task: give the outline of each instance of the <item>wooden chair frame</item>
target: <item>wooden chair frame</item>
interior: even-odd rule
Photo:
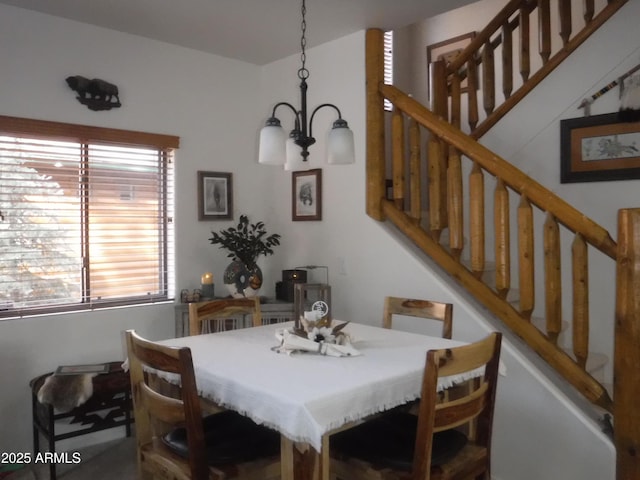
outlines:
[[[361,460],[336,457],[331,458],[332,477],[347,480],[419,480],[490,479],[491,439],[502,335],[498,332],[494,332],[482,340],[471,344],[450,349],[427,351],[418,416],[418,421],[412,472],[407,472],[374,466]],[[467,445],[450,460],[440,465],[432,467],[431,460],[434,433],[464,426],[473,421],[475,427]],[[463,397],[442,400],[442,392],[437,392],[438,378],[472,371],[485,366],[485,375],[473,382],[474,386]]]
[[[198,395],[190,347],[168,347],[144,339],[129,329],[126,334],[136,429],[138,471],[140,479],[190,480],[224,480],[234,478],[245,480],[272,480],[280,478],[281,464],[279,457],[268,457],[220,466],[212,466],[208,464],[201,400]],[[184,427],[186,431],[188,454],[187,458],[178,455],[163,443],[162,436],[176,427]],[[165,394],[165,381],[144,368],[180,375],[180,387],[166,389],[172,396]]]
[[[228,298],[189,304],[189,335],[197,335],[202,333],[202,325],[204,321],[219,319],[227,319],[241,315],[252,315],[252,326],[258,326],[262,325],[262,318],[259,297],[252,297],[250,298]]]
[[[442,322],[442,338],[452,339],[453,305],[449,303],[437,302],[426,300],[404,298],[398,297],[386,296],[384,305],[383,328],[392,328],[392,319],[393,315],[401,315],[410,316],[440,321]]]
[[[133,330],[127,330],[126,337],[134,409],[139,478],[168,478],[168,473],[178,479],[204,480],[209,478],[209,468],[206,461],[201,405],[198,397],[190,348],[184,347],[180,348],[163,346],[142,338]],[[165,396],[149,386],[144,366],[180,375],[181,379],[181,398],[174,398]],[[189,453],[188,459],[181,458],[164,446],[159,438],[173,426],[183,424],[187,429]]]

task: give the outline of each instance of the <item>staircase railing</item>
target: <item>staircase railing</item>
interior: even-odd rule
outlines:
[[[520,337],[567,381],[593,403],[614,414],[618,480],[640,477],[640,460],[636,454],[640,441],[640,418],[635,407],[640,390],[637,367],[640,363],[640,248],[640,210],[621,210],[619,224],[619,245],[607,231],[549,190],[448,122],[393,86],[383,84],[383,31],[368,30],[366,51],[367,97],[367,212],[373,219],[390,221]],[[589,353],[589,247],[617,262],[617,292],[615,326],[614,393],[618,401],[614,404],[605,387],[585,370]],[[561,267],[564,249],[561,235],[573,235],[569,254],[572,273],[572,295],[562,295]],[[569,354],[558,343],[563,311],[572,311],[572,343]],[[542,283],[544,303],[536,302],[536,267],[534,243],[544,247]],[[494,238],[495,279],[488,279],[487,238]],[[389,147],[386,138],[384,98],[393,104]],[[491,181],[493,185],[492,219],[485,210],[485,194]],[[531,323],[534,311],[543,313],[546,323],[542,330]],[[519,300],[514,304],[508,297],[512,290],[517,290]],[[512,206],[516,206],[514,230],[510,226]],[[511,279],[511,272],[519,271],[515,289]],[[423,197],[428,197],[428,212],[423,213]],[[512,230],[518,231],[515,246],[511,243]],[[391,174],[391,193],[388,193],[387,172]],[[467,230],[463,222],[463,215],[469,218]],[[545,217],[541,228],[535,218]],[[388,163],[385,154],[388,149],[391,153]],[[486,225],[493,225],[488,236]]]
[[[463,105],[461,89],[462,82],[466,81],[466,117],[472,137],[479,138],[534,88],[582,43],[617,11],[628,0],[608,0],[604,6],[594,0],[583,0],[582,15],[573,15],[571,0],[558,0],[558,10],[552,9],[549,0],[511,0],[496,16],[449,65],[431,75],[442,76],[448,87],[430,95],[433,110],[449,119],[450,123],[460,126]],[[503,102],[496,106],[500,85],[502,90]],[[537,56],[530,53],[535,47],[535,39],[537,39]],[[557,29],[558,37],[552,35],[552,29]],[[451,100],[449,113],[447,102],[449,96]],[[431,81],[429,85],[438,85],[437,81]]]

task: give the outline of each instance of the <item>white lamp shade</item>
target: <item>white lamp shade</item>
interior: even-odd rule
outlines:
[[[285,143],[286,139],[284,129],[279,125],[267,125],[260,131],[259,156],[258,160],[260,164],[271,165],[283,165],[285,162]]]
[[[329,133],[327,144],[327,160],[329,164],[350,164],[355,162],[355,152],[353,132],[347,127],[333,127]]]
[[[284,166],[284,171],[293,171],[304,170],[305,167],[301,153],[301,147],[295,144],[295,140],[293,137],[289,137],[286,142],[286,162]]]

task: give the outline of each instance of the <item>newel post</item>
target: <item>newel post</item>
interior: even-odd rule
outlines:
[[[623,209],[618,212],[618,246],[616,276],[615,345],[614,364],[614,437],[616,448],[616,480],[636,479],[640,478],[640,409],[637,402],[640,397],[640,209]]]
[[[378,86],[384,83],[384,32],[379,29],[369,29],[366,33],[366,89],[367,119],[366,174],[367,178],[366,185],[366,210],[368,215],[377,220],[381,221],[385,220],[380,201],[385,198],[386,187],[385,156],[385,133],[384,100]]]

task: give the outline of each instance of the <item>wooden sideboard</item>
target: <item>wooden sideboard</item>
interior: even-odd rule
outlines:
[[[268,298],[260,304],[263,324],[267,324],[285,322],[294,320],[294,307],[293,303],[279,300],[272,298]],[[188,317],[189,303],[182,303],[175,306],[175,333],[176,337],[188,336],[189,332],[189,321]],[[251,319],[246,317],[239,319],[233,319],[233,321],[238,321],[242,323],[241,327],[245,327],[251,325]]]

